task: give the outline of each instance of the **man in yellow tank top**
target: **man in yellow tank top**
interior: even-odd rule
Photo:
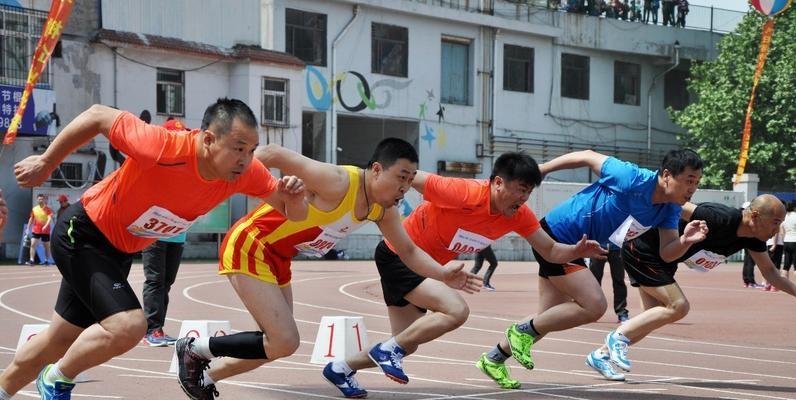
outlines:
[[[299,345],[299,334],[292,312],[292,291],[290,285],[290,260],[298,253],[321,256],[331,249],[337,241],[368,221],[374,221],[405,264],[418,274],[444,282],[450,287],[472,293],[480,288],[480,279],[463,269],[463,264],[446,269],[413,243],[402,226],[396,205],[410,188],[417,171],[418,156],[412,145],[400,139],[388,138],[379,143],[366,169],[333,165],[316,161],[275,145],[258,151],[257,156],[266,166],[280,169],[285,174],[297,175],[305,182],[309,216],[303,221],[290,221],[267,205],[263,205],[236,223],[225,238],[218,272],[228,277],[234,289],[258,324],[260,331],[208,338],[182,338],[176,343],[179,369],[178,378],[183,391],[192,399],[212,399],[216,395],[215,382],[256,368],[263,364],[293,354]],[[225,356],[210,365],[211,358]]]

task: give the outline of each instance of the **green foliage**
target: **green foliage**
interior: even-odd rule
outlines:
[[[733,33],[724,37],[719,45],[719,57],[714,61],[693,64],[688,85],[690,92],[699,99],[680,112],[672,111],[673,120],[687,131],[680,138],[684,144],[698,151],[706,165],[702,182],[704,187],[731,188],[731,180],[736,170],[745,116],[757,60],[764,17],[751,11]],[[772,43],[757,91],[753,114],[750,152],[745,172],[760,175],[760,189],[792,191],[796,178],[796,77],[796,9],[777,17]]]

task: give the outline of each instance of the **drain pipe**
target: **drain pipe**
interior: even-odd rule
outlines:
[[[337,133],[336,108],[333,94],[336,89],[336,68],[335,64],[336,54],[336,48],[339,42],[357,18],[359,14],[360,8],[360,4],[355,4],[353,8],[353,14],[351,18],[348,22],[336,36],[332,43],[330,68],[331,76],[329,83],[329,88],[332,101],[330,105],[330,120],[327,124],[326,135],[326,140],[328,159],[328,163],[337,164]]]
[[[648,162],[651,155],[651,145],[652,139],[651,128],[652,106],[651,98],[653,89],[655,85],[657,79],[658,79],[679,66],[680,61],[679,54],[680,49],[680,45],[679,41],[675,41],[674,45],[675,57],[675,61],[673,65],[661,73],[655,76],[652,81],[649,88],[648,92],[648,96],[647,103],[648,101],[647,122],[647,142]]]

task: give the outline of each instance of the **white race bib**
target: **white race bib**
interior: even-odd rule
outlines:
[[[175,215],[168,210],[158,206],[152,206],[141,215],[131,224],[126,228],[132,235],[145,238],[151,238],[160,239],[173,237],[187,230],[194,222],[186,220]]]
[[[682,262],[690,268],[702,272],[707,272],[719,265],[726,262],[726,256],[705,250],[701,250]]]
[[[609,239],[612,243],[621,248],[624,242],[634,239],[651,228],[648,226],[644,226],[641,224],[630,215],[625,220],[611,235]]]
[[[469,254],[476,253],[492,244],[493,240],[478,234],[464,230],[459,228],[449,244],[448,250],[461,254]]]
[[[351,217],[350,211],[337,221],[331,224],[320,227],[322,231],[315,239],[306,242],[300,243],[294,246],[302,255],[312,257],[321,258],[336,245],[339,241],[343,239],[349,234],[364,224],[363,222],[355,222]]]

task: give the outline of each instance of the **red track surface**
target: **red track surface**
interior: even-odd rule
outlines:
[[[710,399],[796,399],[796,299],[785,294],[741,288],[740,265],[726,265],[705,275],[681,269],[678,279],[691,303],[691,313],[679,323],[662,328],[629,351],[634,368],[626,383],[607,382],[584,365],[585,355],[596,347],[616,322],[610,309],[599,322],[564,332],[553,333],[534,346],[535,371],[527,371],[510,359],[513,377],[523,382],[522,390],[500,390],[473,366],[477,357],[496,343],[509,323],[536,312],[537,264],[502,261],[492,281],[497,291],[467,296],[472,315],[463,327],[423,347],[405,360],[404,367],[411,379],[408,385],[397,385],[375,370],[362,371],[356,376],[374,399],[432,399],[455,398],[488,399]],[[375,266],[372,262],[340,262],[298,262],[294,264],[295,315],[303,341],[296,354],[217,385],[223,399],[299,399],[340,398],[339,393],[321,378],[321,366],[308,363],[320,319],[324,315],[364,315],[372,344],[388,337],[389,328]],[[141,345],[127,353],[87,372],[93,381],[79,384],[73,393],[74,399],[185,399],[174,377],[167,372],[174,348],[151,348]],[[60,277],[54,267],[0,267],[0,369],[10,364],[22,325],[49,321]],[[177,335],[182,319],[230,320],[233,330],[250,330],[255,326],[225,279],[215,274],[215,264],[184,264],[172,289],[166,332]],[[139,293],[144,276],[139,265],[133,267],[130,281]],[[629,300],[631,315],[639,313],[638,294],[631,288]],[[37,398],[34,385],[29,385],[14,398]],[[612,303],[609,276],[604,277],[608,299]]]

